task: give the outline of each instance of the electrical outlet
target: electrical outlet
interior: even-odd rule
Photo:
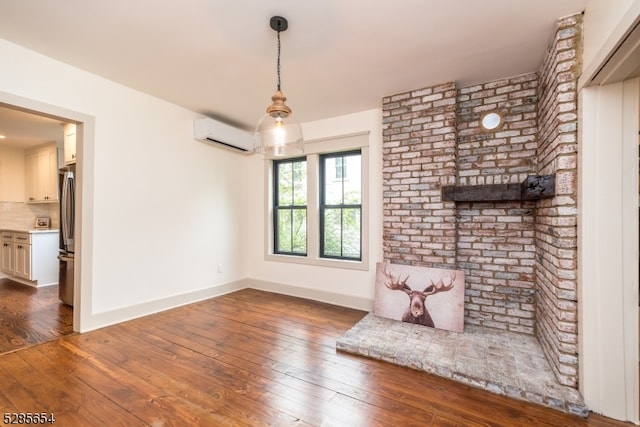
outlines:
[[[222,264],[218,264],[217,267],[217,272],[219,273],[223,273],[223,266]]]

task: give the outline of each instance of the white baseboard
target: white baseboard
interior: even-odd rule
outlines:
[[[316,289],[312,289],[291,285],[262,280],[249,278],[247,281],[247,287],[249,288],[303,298],[356,309],[370,312],[373,308],[373,299],[334,293]]]
[[[86,332],[107,326],[160,312],[229,293],[247,288],[247,280],[244,279],[227,283],[183,294],[152,301],[132,306],[105,312],[93,314],[91,317],[90,324],[82,325],[81,332]]]
[[[11,280],[34,288],[38,287],[36,283],[36,282],[14,276],[6,275],[7,276],[3,277]]]
[[[196,291],[105,312],[93,314],[88,322],[83,323],[80,332],[86,332],[122,322],[138,318],[229,293],[248,288],[308,299],[365,311],[371,311],[373,307],[373,300],[365,298],[306,288],[274,282],[254,279],[244,279],[236,281],[218,285]]]

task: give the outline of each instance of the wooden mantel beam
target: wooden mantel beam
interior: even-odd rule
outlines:
[[[519,184],[496,184],[476,185],[454,186],[442,186],[442,201],[468,202],[491,201],[529,201],[555,197],[555,174],[550,175],[529,175],[526,180]]]

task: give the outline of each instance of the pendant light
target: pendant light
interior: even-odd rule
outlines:
[[[303,139],[301,127],[293,117],[291,109],[285,104],[286,98],[281,90],[280,71],[280,33],[288,28],[288,22],[284,17],[275,16],[270,19],[270,27],[277,32],[277,89],[272,98],[272,104],[267,107],[266,112],[258,124],[256,129],[254,147],[255,152],[264,154],[267,158],[280,157],[288,157],[303,154]]]

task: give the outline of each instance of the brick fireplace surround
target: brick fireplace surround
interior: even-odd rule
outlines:
[[[393,263],[465,270],[465,324],[526,334],[536,337],[559,383],[574,388],[578,387],[577,326],[577,82],[581,68],[582,16],[576,15],[560,20],[540,69],[533,73],[460,88],[453,82],[393,95],[383,98],[383,148],[384,260]],[[528,175],[551,175],[557,176],[555,197],[536,201],[494,202],[455,202],[442,200],[441,188],[450,185],[466,186],[523,182]],[[481,114],[495,110],[504,117],[504,125],[493,131],[485,131],[480,125]]]

